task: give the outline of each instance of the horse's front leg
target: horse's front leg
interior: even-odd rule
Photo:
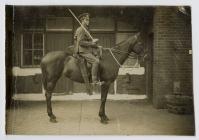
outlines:
[[[99,116],[101,119],[101,123],[106,124],[107,124],[109,119],[108,118],[105,113],[105,105],[107,97],[108,92],[110,85],[110,83],[104,83],[101,87],[101,104],[99,112]]]

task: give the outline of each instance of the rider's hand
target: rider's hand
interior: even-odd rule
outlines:
[[[98,46],[99,49],[103,48],[101,47],[103,46]]]
[[[96,43],[100,40],[96,38],[95,40],[94,38],[92,42],[98,44]]]

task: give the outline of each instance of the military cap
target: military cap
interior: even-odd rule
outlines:
[[[84,14],[80,14],[78,18],[81,22],[85,17],[89,17],[91,15],[88,13],[82,13]]]

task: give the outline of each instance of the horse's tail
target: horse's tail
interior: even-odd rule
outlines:
[[[41,62],[40,66],[41,66],[42,77],[42,81],[44,89],[45,91],[47,88],[47,76],[46,65],[45,64]]]

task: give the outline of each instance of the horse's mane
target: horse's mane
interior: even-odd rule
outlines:
[[[121,44],[124,44],[126,40],[124,40],[116,44],[116,48],[118,46],[121,46]]]
[[[123,46],[125,44],[129,42],[131,38],[135,36],[136,35],[132,36],[131,36],[126,39],[125,39],[122,41],[116,44],[115,47]]]

